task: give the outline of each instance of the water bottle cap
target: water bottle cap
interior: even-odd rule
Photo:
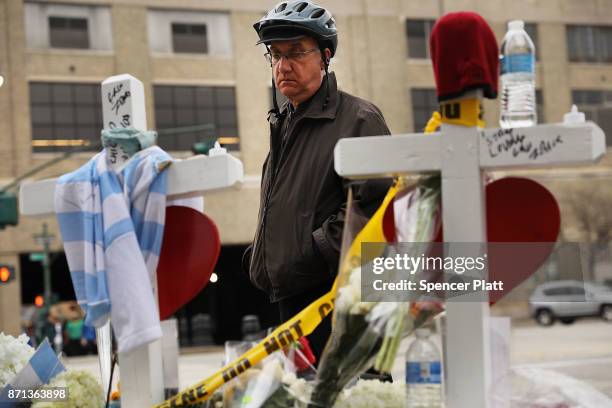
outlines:
[[[216,141],[214,147],[215,148],[210,149],[208,153],[209,156],[212,156],[225,154],[227,153],[227,149],[221,147],[218,141]]]
[[[520,20],[513,20],[508,23],[508,29],[511,30],[523,30],[524,28],[524,21]]]
[[[417,338],[425,338],[429,337],[431,333],[429,329],[427,328],[418,328],[420,329],[416,329],[415,333]]]
[[[582,112],[578,111],[578,109],[576,105],[572,105],[571,111],[565,114],[563,123],[566,124],[577,124],[584,123],[585,121],[585,114]]]

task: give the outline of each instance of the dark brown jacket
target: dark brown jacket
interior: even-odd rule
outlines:
[[[253,243],[244,254],[243,267],[254,285],[268,294],[273,302],[305,291],[332,279],[337,273],[347,197],[349,185],[353,188],[354,197],[364,211],[370,214],[378,207],[391,183],[387,180],[350,182],[337,174],[334,169],[333,156],[334,147],[340,138],[390,134],[381,112],[374,104],[338,90],[335,77],[332,72],[329,76],[329,101],[323,109],[326,85],[324,80],[319,90],[310,100],[299,105],[295,112],[287,118],[287,103],[281,110],[282,117],[277,121],[272,114],[270,122],[271,133],[270,150],[262,170],[261,198],[257,230]]]

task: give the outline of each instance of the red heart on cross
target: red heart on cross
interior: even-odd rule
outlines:
[[[504,291],[490,291],[490,302],[495,303],[538,270],[548,258],[554,248],[560,229],[560,210],[555,198],[546,188],[533,180],[515,177],[507,177],[488,184],[485,189],[486,199],[488,250],[489,281],[502,281]],[[443,236],[441,228],[433,242],[443,242]]]
[[[204,214],[189,207],[177,206],[166,207],[166,216],[164,234],[157,271],[158,296],[160,316],[161,321],[168,318],[197,295],[209,282],[218,258],[220,250],[220,241],[218,229],[212,220]]]
[[[560,229],[560,209],[554,196],[543,186],[533,180],[515,177],[509,177],[494,181],[486,186],[487,226],[488,242],[493,244],[488,247],[489,265],[489,281],[498,280],[504,282],[504,291],[490,291],[490,302],[495,303],[538,270],[545,262],[553,251]],[[498,244],[493,243],[516,243],[518,244]]]

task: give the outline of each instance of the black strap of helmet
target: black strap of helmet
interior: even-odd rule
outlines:
[[[272,126],[276,127],[280,125],[285,116],[286,115],[281,113],[277,102],[276,94],[276,90],[274,78],[272,75],[272,91],[273,105],[273,109],[268,112],[268,120]]]
[[[280,114],[280,110],[277,101],[276,89],[274,76],[272,73],[272,78],[271,80],[272,84],[272,88],[273,108],[273,112],[276,116]],[[271,52],[269,47],[266,44],[266,48],[268,52]]]
[[[324,51],[325,51],[324,47],[321,51],[324,64],[325,76],[326,85],[325,94],[324,100],[322,108],[324,110],[327,106],[329,102],[330,95],[329,80],[329,70],[328,72],[329,64],[329,60],[326,56]]]
[[[279,107],[277,101],[276,91],[275,82],[274,76],[272,74],[272,81],[271,79],[272,85],[272,91],[273,105],[273,109],[277,112],[279,112]]]

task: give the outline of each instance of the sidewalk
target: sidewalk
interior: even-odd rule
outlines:
[[[183,389],[205,379],[221,368],[224,354],[223,347],[202,347],[181,349],[181,354],[179,357],[179,388]],[[63,360],[68,368],[88,371],[92,373],[98,381],[102,384],[97,356],[89,355],[91,356],[73,357],[64,357]],[[116,366],[113,381],[113,390],[115,390],[120,371]]]

